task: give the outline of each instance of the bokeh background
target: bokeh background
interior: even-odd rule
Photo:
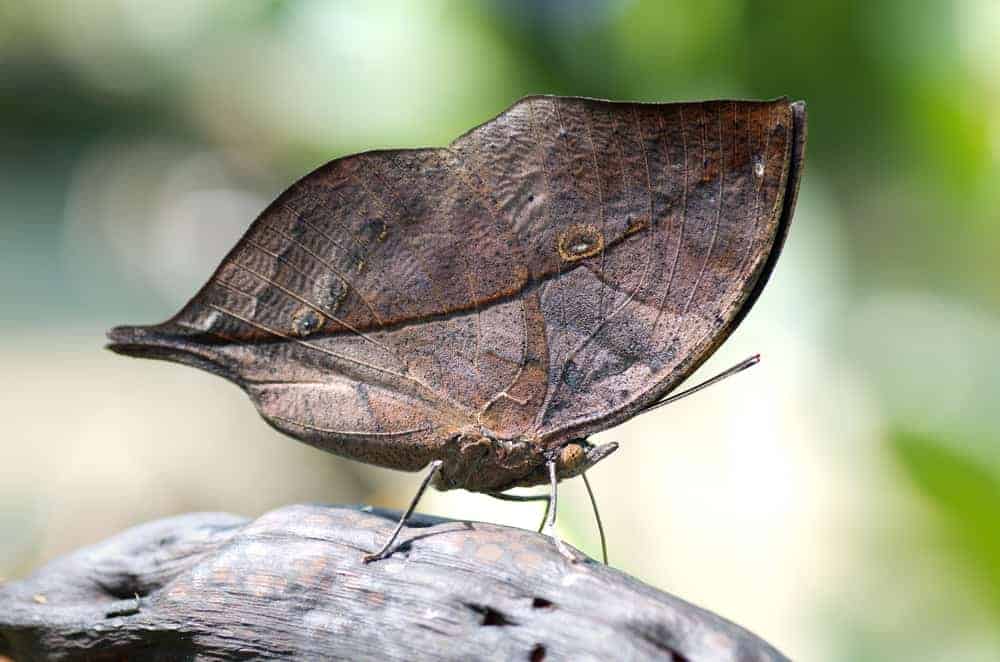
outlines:
[[[263,206],[298,176],[337,156],[371,148],[440,145],[532,92],[644,100],[790,96],[808,101],[810,129],[806,171],[795,222],[771,283],[747,321],[701,372],[702,377],[759,350],[762,365],[697,396],[605,432],[597,441],[622,441],[622,451],[590,473],[606,519],[613,565],[749,627],[798,660],[998,660],[1000,647],[1000,7],[994,0],[931,2],[845,0],[509,1],[374,2],[153,0],[0,2],[0,577],[17,578],[62,553],[149,519],[193,510],[222,510],[251,515],[299,500],[404,506],[420,478],[351,463],[288,440],[266,426],[236,387],[187,367],[125,359],[102,350],[103,332],[114,324],[160,321],[181,307]],[[506,504],[464,493],[429,495],[422,511],[532,527],[541,515],[538,504]],[[562,534],[592,555],[599,550],[585,492],[573,480],[560,501]]]

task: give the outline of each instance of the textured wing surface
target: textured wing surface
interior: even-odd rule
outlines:
[[[530,97],[442,149],[371,152],[333,161],[295,183],[262,213],[201,291],[171,321],[152,327],[119,327],[110,334],[116,351],[186,362],[226,376],[245,388],[270,423],[294,436],[337,453],[401,469],[417,469],[434,456],[436,447],[462,426],[482,425],[509,437],[597,429],[619,422],[681,381],[717,346],[737,321],[777,249],[795,139],[793,109],[786,101],[679,104],[623,104],[581,99]]]
[[[541,97],[526,99],[499,118],[471,132],[452,146],[483,176],[501,214],[522,242],[545,319],[548,354],[548,382],[544,406],[538,412],[535,425],[542,435],[586,434],[622,422],[675,387],[711,354],[745,314],[773,266],[791,216],[804,144],[804,106],[783,99],[770,102],[727,101],[679,104],[624,104],[592,100]]]
[[[449,149],[370,152],[333,161],[295,183],[264,211],[202,289],[171,321],[151,327],[122,327],[111,331],[112,350],[185,362],[222,374],[245,388],[269,423],[307,442],[347,456],[402,469],[418,469],[458,429],[479,423],[500,430],[528,430],[545,397],[547,361],[544,323],[537,294],[525,293],[529,273],[515,237],[502,223],[478,180]]]

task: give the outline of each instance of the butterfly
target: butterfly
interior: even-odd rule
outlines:
[[[245,390],[267,423],[293,438],[345,457],[402,471],[428,470],[420,489],[385,546],[365,560],[384,558],[429,483],[442,490],[460,488],[502,497],[510,488],[550,484],[546,529],[553,536],[558,481],[581,475],[616,449],[617,444],[592,445],[587,437],[676,398],[669,396],[733,331],[756,301],[776,262],[793,214],[806,142],[805,104],[786,100],[634,103],[532,95],[442,148],[379,150],[334,159],[296,182],[264,210],[198,293],[173,318],[154,326],[119,326],[108,333],[113,352],[189,364],[227,378]],[[747,367],[754,358],[721,375]]]

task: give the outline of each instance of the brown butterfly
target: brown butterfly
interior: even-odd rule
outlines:
[[[367,560],[384,557],[428,484],[501,495],[510,488],[551,483],[547,529],[552,533],[557,482],[586,471],[618,446],[592,446],[586,438],[672,399],[665,397],[716,350],[746,315],[773,269],[792,217],[806,139],[805,105],[786,100],[651,104],[539,96],[526,98],[443,148],[373,151],[333,160],[292,185],[261,214],[197,295],[174,317],[160,325],[114,328],[109,347],[118,353],[187,363],[230,379],[246,391],[264,418],[278,430],[324,450],[380,466],[409,471],[430,467],[419,491],[386,545]]]

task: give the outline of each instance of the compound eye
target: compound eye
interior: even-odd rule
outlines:
[[[562,448],[558,461],[559,467],[564,470],[571,471],[577,468],[586,459],[586,451],[582,445],[575,443],[570,443]]]

